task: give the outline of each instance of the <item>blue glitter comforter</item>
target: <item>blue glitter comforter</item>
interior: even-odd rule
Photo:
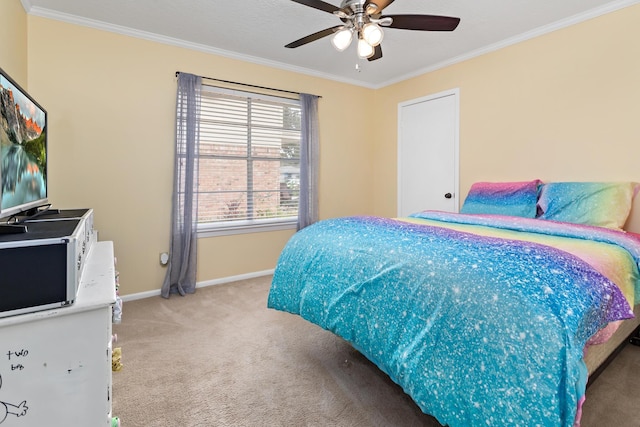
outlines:
[[[293,313],[344,338],[401,386],[425,412],[452,427],[491,426],[572,426],[586,387],[586,369],[582,356],[586,341],[610,322],[632,317],[633,294],[637,293],[639,245],[623,248],[614,241],[596,241],[579,226],[575,237],[571,231],[542,230],[539,236],[549,236],[554,241],[567,241],[561,250],[529,238],[537,235],[535,229],[515,230],[512,221],[495,216],[483,224],[466,224],[464,231],[450,228],[451,224],[478,217],[461,215],[426,217],[398,220],[370,217],[352,217],[321,221],[296,233],[287,244],[278,261],[268,299],[268,307]],[[612,265],[624,264],[626,286],[633,289],[627,299],[607,275],[606,266],[594,268],[584,260],[603,251],[608,254],[600,258]],[[508,238],[491,235],[503,225],[509,234]],[[566,251],[575,244],[582,258]]]

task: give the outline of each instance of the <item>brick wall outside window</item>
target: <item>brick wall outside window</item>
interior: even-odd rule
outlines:
[[[203,97],[203,102],[211,102],[210,109],[203,108],[206,122],[205,132],[201,127],[199,153],[198,217],[200,223],[221,222],[248,219],[262,219],[297,216],[299,189],[299,120],[293,124],[284,116],[292,112],[272,102],[264,104],[248,103],[245,98],[220,95],[221,100],[218,106],[216,97],[208,98]],[[255,119],[249,123],[247,117],[251,117],[251,108],[255,109]],[[249,139],[252,147],[251,157],[247,156],[247,148]],[[248,203],[248,189],[254,198],[252,204]],[[248,167],[252,167],[252,182],[249,181]]]

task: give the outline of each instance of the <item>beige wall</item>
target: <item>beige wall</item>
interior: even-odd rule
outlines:
[[[121,293],[127,294],[160,289],[166,269],[159,265],[159,252],[168,251],[173,167],[173,145],[176,81],[175,74],[177,70],[213,77],[319,95],[321,151],[320,168],[320,214],[322,218],[372,212],[372,198],[370,181],[372,160],[368,145],[372,137],[368,129],[334,126],[347,118],[363,123],[374,95],[371,90],[194,51],[38,17],[29,16],[28,53],[30,91],[49,112],[50,180],[50,200],[57,208],[93,207],[101,240],[114,240],[121,280]],[[292,231],[200,239],[198,282],[256,272],[274,268],[278,255]]]
[[[175,70],[225,79],[321,95],[320,107],[321,139],[320,213],[322,218],[358,214],[396,215],[396,181],[397,105],[401,102],[452,88],[460,88],[461,101],[460,164],[462,198],[475,180],[529,179],[535,177],[550,180],[638,180],[640,98],[639,5],[635,6],[378,90],[367,89],[33,16],[28,16],[28,89],[49,112],[51,202],[58,207],[94,207],[101,239],[115,241],[123,295],[159,289],[165,272],[158,262],[158,253],[168,250],[174,125]],[[292,232],[278,232],[200,239],[199,282],[274,268],[278,253]],[[354,123],[365,123],[372,115],[376,120],[375,132],[364,126],[335,126],[347,118]],[[11,52],[7,62],[22,65],[21,52]],[[23,16],[2,2],[1,11]]]
[[[27,89],[27,15],[19,0],[4,0],[0,2],[0,67],[14,80],[23,88]]]
[[[379,117],[386,122],[376,143],[374,184],[382,191],[374,193],[374,210],[377,215],[391,216],[396,214],[397,104],[402,102],[453,88],[460,88],[460,188],[462,201],[473,182],[481,180],[524,180],[534,178],[546,180],[640,180],[640,42],[640,5],[636,5],[430,73],[383,88],[376,93]]]

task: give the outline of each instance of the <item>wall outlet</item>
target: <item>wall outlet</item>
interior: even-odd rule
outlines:
[[[167,265],[169,260],[169,254],[166,252],[162,252],[159,256],[161,265]]]

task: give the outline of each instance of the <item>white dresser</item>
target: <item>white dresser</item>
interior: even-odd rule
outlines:
[[[94,243],[89,252],[79,286],[76,302],[70,306],[8,317],[0,319],[0,425],[32,427],[88,427],[111,426],[111,393],[112,307],[116,300],[114,254],[113,243],[108,241]]]

